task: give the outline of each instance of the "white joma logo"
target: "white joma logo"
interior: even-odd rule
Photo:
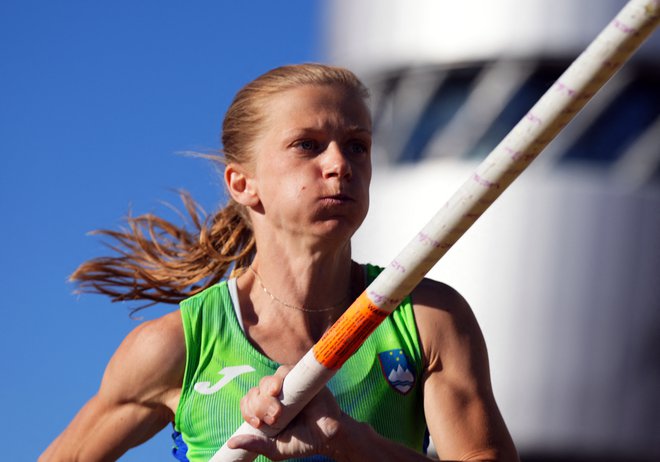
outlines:
[[[211,386],[211,382],[199,382],[194,385],[194,390],[201,394],[209,395],[217,392],[232,380],[239,375],[255,371],[255,369],[247,365],[242,365],[240,366],[232,366],[221,369],[218,373],[223,376],[215,385]]]

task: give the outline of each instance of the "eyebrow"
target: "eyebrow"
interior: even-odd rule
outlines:
[[[284,132],[286,136],[295,136],[300,134],[311,133],[316,133],[324,131],[328,128],[326,127],[320,127],[322,128],[314,127],[299,127],[287,130]],[[347,127],[345,131],[356,134],[360,133],[372,135],[372,131],[369,129],[362,126],[355,125]]]
[[[349,127],[349,131],[354,132],[362,133],[366,133],[370,135],[372,134],[372,131],[369,129],[359,126]]]

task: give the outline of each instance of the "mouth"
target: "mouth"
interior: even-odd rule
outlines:
[[[338,194],[328,195],[321,197],[321,201],[328,204],[342,204],[352,202],[355,200],[350,196],[345,194],[340,193]]]

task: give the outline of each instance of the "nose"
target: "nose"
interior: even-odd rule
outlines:
[[[336,177],[340,179],[350,179],[352,175],[352,170],[351,165],[345,154],[342,151],[341,147],[336,142],[331,142],[328,146],[322,158],[323,177],[328,178]]]

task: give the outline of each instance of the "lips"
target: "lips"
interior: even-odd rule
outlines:
[[[328,198],[340,200],[349,201],[353,201],[353,198],[350,196],[346,194],[342,193],[339,193],[337,194],[326,196]]]
[[[350,196],[342,193],[336,194],[328,195],[321,197],[321,201],[330,205],[338,205],[351,202],[354,202],[354,199]]]

